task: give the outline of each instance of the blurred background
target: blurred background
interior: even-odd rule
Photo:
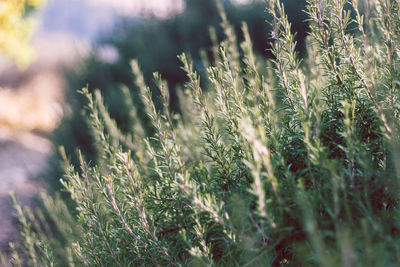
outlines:
[[[14,191],[23,204],[34,205],[35,194],[42,191],[54,192],[60,188],[59,180],[62,176],[56,147],[63,146],[73,162],[77,148],[81,149],[87,158],[94,159],[96,155],[91,135],[82,112],[86,101],[76,92],[87,85],[90,90],[100,88],[111,115],[123,131],[128,131],[129,113],[122,105],[124,97],[120,89],[124,86],[128,87],[141,115],[140,103],[136,103],[137,93],[128,62],[135,57],[139,60],[148,83],[152,89],[151,74],[157,70],[169,84],[172,108],[179,113],[175,88],[182,86],[185,80],[176,55],[184,52],[189,53],[194,60],[196,69],[201,73],[206,69],[201,58],[212,58],[212,41],[209,34],[215,29],[215,37],[220,41],[224,35],[219,27],[221,21],[214,0],[48,0],[44,2],[37,0],[20,1],[28,3],[19,15],[11,16],[14,9],[8,9],[0,5],[0,22],[13,21],[7,28],[0,24],[0,40],[10,40],[0,45],[0,241],[0,250],[6,251],[9,242],[17,239],[16,223],[8,196],[10,191]],[[259,57],[270,57],[268,41],[270,29],[264,0],[224,0],[223,3],[230,21],[234,26],[240,42],[242,36],[240,29],[242,20],[247,22],[255,49]],[[303,40],[308,29],[304,21],[304,0],[285,0],[285,6],[294,30],[297,34],[297,48],[300,54],[304,53]],[[15,26],[16,19],[23,21],[21,28]]]

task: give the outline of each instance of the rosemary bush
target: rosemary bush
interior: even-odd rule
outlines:
[[[215,0],[185,0],[185,8],[182,13],[167,19],[159,20],[152,18],[135,19],[118,22],[111,34],[104,37],[102,43],[117,48],[119,59],[112,63],[103,61],[95,55],[87,57],[82,64],[68,75],[69,88],[81,88],[87,85],[90,92],[99,87],[108,111],[115,120],[119,128],[124,132],[128,131],[130,123],[128,108],[121,108],[124,97],[120,89],[122,84],[129,86],[134,105],[140,105],[138,88],[134,86],[129,62],[133,57],[139,61],[144,77],[153,93],[156,106],[159,105],[158,97],[159,93],[152,79],[154,70],[159,72],[168,83],[169,88],[174,89],[177,85],[182,87],[186,78],[185,73],[180,70],[180,63],[176,55],[184,51],[190,54],[200,76],[207,74],[200,58],[206,58],[219,49],[210,49],[218,46],[218,41],[224,38],[222,30],[218,27],[220,19],[216,7]],[[71,162],[75,164],[79,161],[74,153],[77,145],[87,160],[95,159],[97,153],[94,149],[93,140],[89,126],[81,112],[82,108],[86,105],[86,99],[82,96],[77,94],[75,90],[71,90],[67,100],[72,110],[71,115],[66,117],[54,134],[54,142],[65,147],[66,152],[70,157]],[[270,57],[268,37],[265,33],[270,31],[270,26],[264,21],[271,19],[264,11],[266,4],[258,0],[251,4],[238,7],[232,4],[227,0],[223,0],[224,8],[234,29],[238,36],[238,40],[242,41],[241,26],[241,21],[246,21],[253,44],[255,54]],[[306,29],[306,15],[302,11],[305,7],[304,1],[292,0],[284,0],[289,20],[294,22],[298,51],[304,51],[303,46]],[[61,169],[53,173],[49,173],[46,182],[55,184],[54,189],[59,189],[60,185],[55,177],[63,175]],[[172,111],[178,111],[178,98],[175,90],[171,90],[170,99],[170,106]],[[139,109],[138,115],[140,119],[147,116]],[[203,86],[208,79],[202,79]],[[57,163],[60,157],[55,157]]]
[[[303,61],[297,56],[295,39],[281,3],[277,0],[270,0],[267,9],[271,16],[274,59],[264,63],[255,56],[246,24],[243,24],[244,41],[239,44],[223,9],[219,6],[225,38],[212,61],[207,63],[207,87],[204,91],[188,54],[178,56],[187,77],[185,89],[178,92],[181,113],[171,113],[169,89],[159,74],[153,75],[160,92],[162,107],[157,109],[137,61],[131,60],[131,66],[151,131],[143,128],[127,87],[123,90],[130,112],[131,129],[128,134],[122,133],[107,111],[100,93],[81,90],[87,99],[88,119],[92,128],[99,159],[89,163],[78,153],[81,166],[71,166],[64,152],[65,176],[61,182],[74,201],[76,209],[71,216],[61,199],[42,196],[44,209],[35,216],[31,211],[22,209],[14,199],[21,223],[23,241],[19,246],[12,245],[13,263],[17,266],[22,264],[21,250],[30,265],[109,266],[213,266],[304,266],[396,266],[400,260],[399,187],[399,144],[400,15],[399,2],[394,0],[363,1],[327,0],[308,0],[306,11],[309,17],[308,56]]]

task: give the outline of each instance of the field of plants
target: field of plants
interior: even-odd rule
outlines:
[[[253,21],[236,23],[239,12],[222,1],[204,1],[210,5],[202,12],[214,12],[219,26],[203,27],[202,14],[192,24],[180,25],[191,15],[190,8],[176,18],[169,20],[161,31],[140,31],[140,27],[126,28],[122,25],[110,42],[118,48],[120,59],[117,63],[99,63],[95,57],[87,59],[78,79],[75,72],[69,74],[71,86],[82,85],[77,95],[71,91],[72,115],[64,120],[55,137],[62,163],[62,179],[47,178],[54,192],[40,195],[40,207],[35,211],[21,207],[17,198],[11,195],[21,228],[21,242],[10,245],[12,266],[398,266],[400,261],[400,101],[400,2],[395,0],[307,0],[302,7],[301,27],[291,15],[296,1],[269,0],[254,6],[267,10],[259,17],[265,25],[265,46],[260,46]],[[187,41],[178,27],[208,31],[207,40]],[[183,46],[173,48],[176,55],[170,60],[161,41],[169,38]],[[145,40],[152,40],[150,54],[141,60]],[[201,1],[187,1],[189,7],[201,6]],[[155,42],[155,33],[160,34],[160,43]],[[160,72],[153,72],[153,66],[160,66]],[[59,170],[54,166],[53,175],[57,177]]]

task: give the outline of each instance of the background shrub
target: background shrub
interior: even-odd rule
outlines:
[[[2,4],[0,12],[0,19],[2,26],[0,30],[1,41],[0,44],[0,53],[16,61],[19,67],[24,68],[34,59],[34,50],[29,43],[34,29],[36,25],[36,21],[32,15],[32,12],[43,4],[44,0],[20,0],[16,1],[8,0],[4,0]]]

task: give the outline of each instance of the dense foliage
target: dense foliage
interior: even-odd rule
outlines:
[[[79,146],[83,155],[89,159],[94,159],[96,155],[89,126],[81,114],[81,110],[86,104],[86,99],[82,96],[76,94],[76,88],[81,88],[87,85],[90,92],[97,88],[100,90],[111,117],[115,119],[120,129],[124,132],[130,128],[129,109],[120,107],[125,97],[121,92],[121,85],[128,86],[133,97],[133,101],[136,106],[140,105],[139,96],[140,91],[133,82],[129,62],[133,57],[139,61],[145,78],[155,97],[156,107],[160,106],[158,99],[159,93],[152,79],[152,73],[157,70],[167,82],[170,90],[170,99],[171,109],[175,112],[179,111],[178,98],[175,88],[182,85],[185,81],[185,74],[180,68],[180,63],[176,55],[184,52],[191,55],[196,68],[201,75],[206,75],[206,70],[201,59],[211,59],[213,54],[218,53],[218,40],[224,39],[223,32],[219,26],[221,20],[215,5],[215,0],[186,0],[186,7],[182,13],[162,20],[147,17],[121,19],[111,34],[103,36],[99,46],[114,47],[120,56],[113,62],[104,61],[94,53],[68,75],[69,87],[74,89],[69,92],[68,102],[72,110],[72,114],[66,117],[54,135],[54,142],[65,147],[67,154],[73,155],[76,147]],[[243,40],[243,35],[240,30],[242,21],[246,21],[253,44],[256,56],[272,56],[267,34],[271,29],[270,25],[264,22],[271,17],[265,12],[265,3],[258,1],[248,5],[236,6],[225,0],[224,7],[239,41]],[[305,2],[296,0],[284,0],[289,19],[293,24],[292,29],[297,32],[298,50],[303,51],[304,36],[307,28],[306,15],[302,11],[305,7]],[[139,109],[137,114],[140,118],[146,115]],[[202,79],[202,85],[206,85],[207,79]],[[72,161],[76,163],[78,158],[72,157]],[[55,176],[51,175],[50,181]]]
[[[362,2],[339,0],[308,0],[307,10],[311,31],[307,41],[308,57],[301,63],[295,49],[295,40],[282,5],[279,1],[269,1],[268,12],[272,15],[273,60],[269,60],[266,74],[254,53],[246,24],[243,24],[244,41],[238,46],[236,37],[221,6],[222,27],[226,36],[207,71],[207,91],[203,90],[199,77],[190,58],[184,54],[178,57],[187,76],[185,90],[179,92],[180,114],[171,112],[169,90],[159,74],[154,73],[154,80],[160,92],[162,107],[157,109],[136,60],[130,62],[150,129],[144,128],[127,88],[123,89],[132,123],[127,134],[120,131],[107,111],[99,90],[91,94],[86,88],[81,91],[86,96],[89,119],[99,156],[95,162],[88,163],[79,153],[80,167],[71,165],[65,155],[65,176],[61,181],[76,204],[76,211],[70,216],[60,199],[43,196],[45,212],[51,219],[49,225],[41,211],[36,218],[28,209],[24,212],[17,203],[24,241],[20,246],[30,265],[140,266],[162,265],[183,266],[189,265],[254,266],[305,265],[338,266],[396,266],[400,260],[399,213],[399,119],[399,42],[400,36],[399,3],[393,0],[383,0]],[[17,247],[13,246],[14,265],[21,265]]]

